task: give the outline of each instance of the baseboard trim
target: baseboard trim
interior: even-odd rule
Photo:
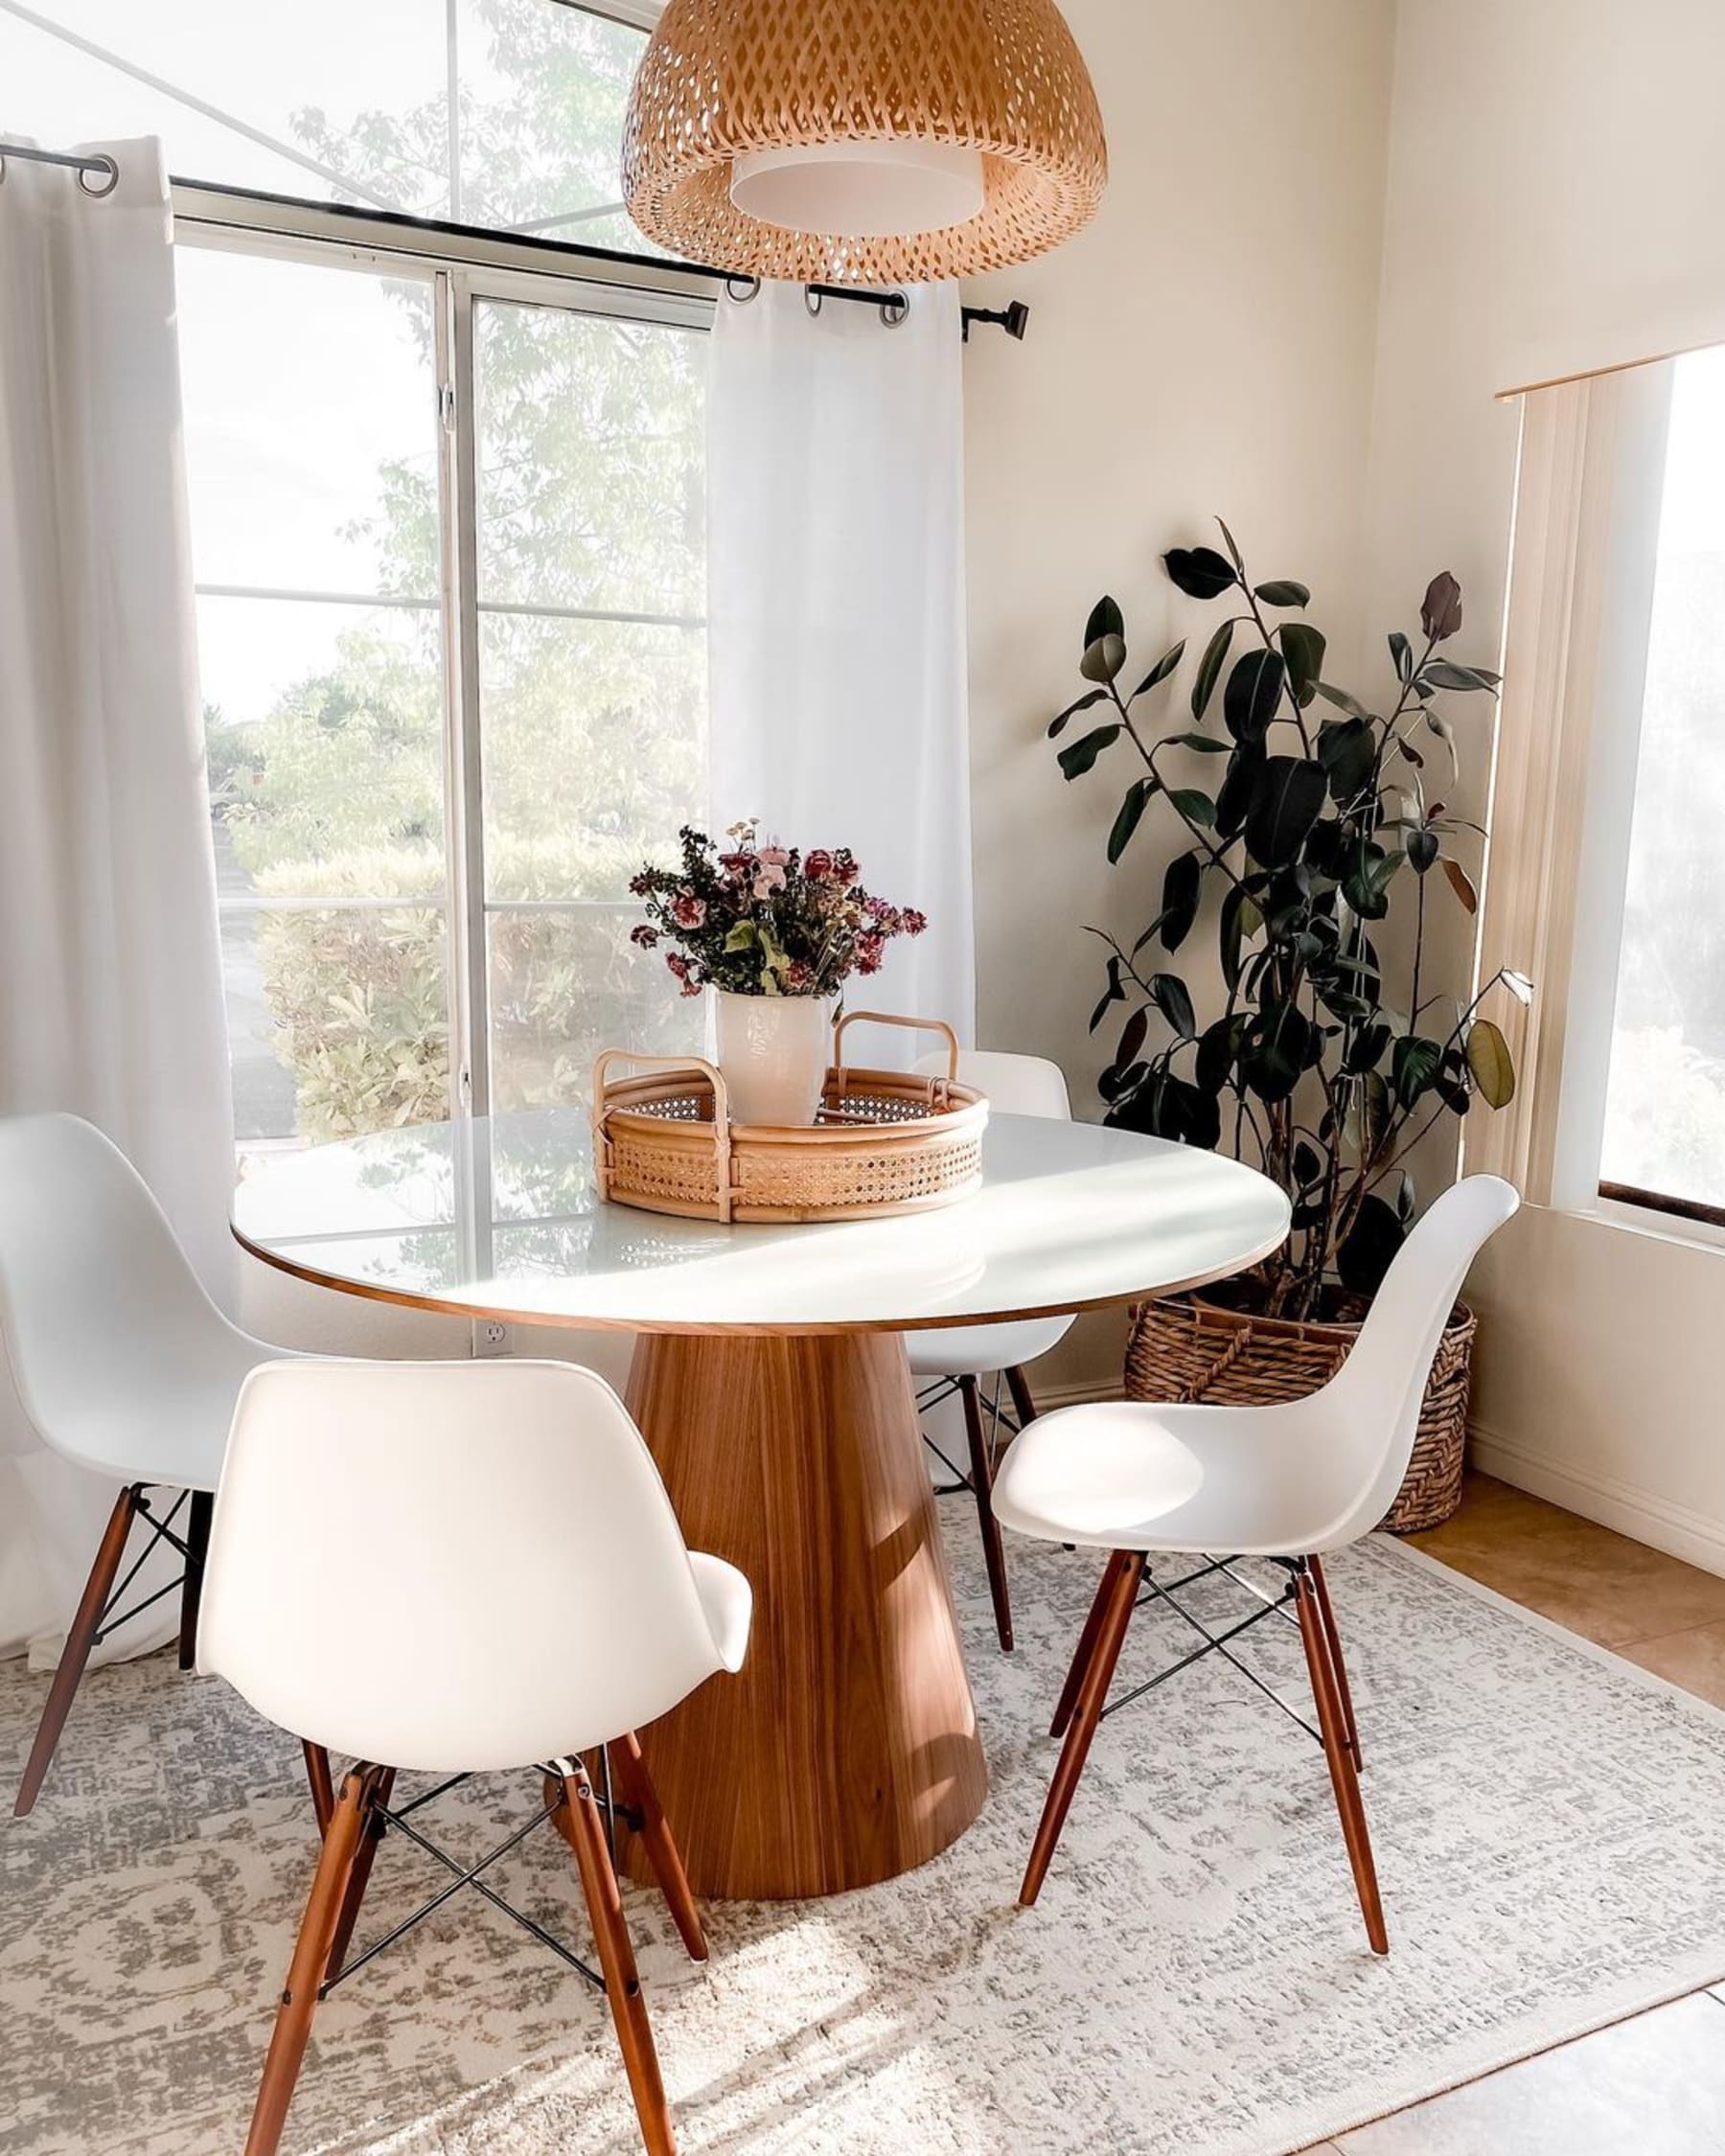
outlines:
[[[1709,1571],[1725,1577],[1725,1523],[1608,1475],[1577,1467],[1508,1438],[1475,1421],[1469,1431],[1470,1458],[1482,1471]]]

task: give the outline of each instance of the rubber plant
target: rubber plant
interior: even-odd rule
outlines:
[[[1525,976],[1500,969],[1464,1003],[1431,986],[1424,963],[1429,908],[1437,902],[1477,910],[1475,883],[1460,855],[1484,832],[1445,806],[1459,769],[1450,699],[1496,696],[1498,675],[1439,654],[1462,626],[1461,588],[1447,571],[1431,580],[1420,611],[1420,636],[1389,635],[1392,676],[1379,708],[1325,679],[1326,638],[1307,617],[1310,591],[1293,579],[1254,582],[1225,523],[1223,547],[1175,548],[1162,559],[1168,579],[1191,601],[1227,608],[1193,665],[1178,719],[1165,717],[1187,652],[1184,639],[1163,652],[1128,694],[1126,624],[1113,597],[1100,600],[1086,626],[1080,671],[1089,687],[1047,728],[1054,739],[1090,718],[1058,750],[1069,782],[1130,757],[1133,768],[1106,844],[1110,862],[1124,862],[1147,814],[1170,823],[1176,839],[1154,915],[1130,946],[1105,931],[1106,979],[1091,1030],[1124,1013],[1113,1058],[1099,1081],[1109,1123],[1254,1158],[1292,1199],[1293,1234],[1242,1291],[1249,1307],[1288,1319],[1322,1317],[1378,1287],[1417,1209],[1407,1156],[1438,1119],[1508,1105],[1516,1085],[1508,1042],[1484,1007],[1499,990],[1530,1000]],[[1171,967],[1203,922],[1215,935],[1217,1010],[1201,1015],[1185,975]],[[1384,923],[1403,904],[1413,916],[1392,964]],[[1192,782],[1206,764],[1220,775],[1211,789]]]

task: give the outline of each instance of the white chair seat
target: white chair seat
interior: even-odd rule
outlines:
[[[1025,1366],[1051,1351],[1065,1336],[1073,1320],[1067,1316],[990,1325],[931,1329],[905,1335],[911,1374],[918,1381],[989,1373]]]
[[[1314,1398],[1283,1406],[1253,1408],[1155,1406],[1129,1402],[1101,1403],[1062,1410],[1040,1418],[1011,1444],[996,1478],[993,1508],[1001,1525],[1039,1539],[1107,1549],[1280,1554],[1292,1549],[1322,1552],[1357,1493],[1341,1476],[1325,1473],[1323,1449],[1312,1442],[1322,1414]]]
[[[698,1593],[723,1668],[733,1675],[742,1669],[746,1657],[752,1617],[752,1588],[747,1577],[736,1567],[707,1552],[691,1550],[688,1554]]]

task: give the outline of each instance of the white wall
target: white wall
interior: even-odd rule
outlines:
[[[1436,565],[1453,567],[1468,594],[1467,650],[1483,655],[1500,640],[1517,443],[1516,408],[1492,401],[1503,388],[1725,337],[1725,138],[1716,108],[1725,68],[1725,10],[1710,0],[1401,0],[1398,11],[1368,544],[1372,619],[1395,616]],[[1725,1301],[1725,1252],[1588,1217],[1529,1209],[1496,1243],[1475,1282],[1484,1323],[1477,1415],[1481,1461],[1579,1510],[1725,1571],[1725,1447],[1720,1447],[1712,1343]],[[1456,922],[1445,957],[1453,971],[1465,938]],[[1474,769],[1469,798],[1482,801],[1484,771]]]
[[[1134,936],[1153,915],[1169,847],[1153,810],[1121,868],[1109,869],[1102,849],[1127,773],[1065,785],[1043,728],[1074,693],[1082,627],[1092,603],[1109,589],[1124,606],[1135,657],[1146,660],[1205,616],[1165,584],[1157,558],[1170,544],[1215,538],[1209,518],[1224,515],[1263,576],[1299,576],[1314,587],[1314,616],[1345,646],[1358,632],[1357,584],[1380,248],[1393,16],[1381,0],[1064,0],[1100,95],[1111,146],[1112,185],[1094,225],[1062,250],[988,283],[990,303],[1022,297],[1033,310],[1025,342],[976,332],[967,363],[971,687],[980,1042],[1050,1056],[1066,1067],[1080,1114],[1098,1113],[1092,1079],[1107,1058],[1085,1031],[1102,978],[1090,921]],[[1047,1373],[1054,1385],[1117,1381],[1120,1324],[1088,1321]]]

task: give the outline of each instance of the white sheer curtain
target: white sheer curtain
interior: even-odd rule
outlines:
[[[224,1287],[232,1145],[213,863],[202,765],[168,195],[159,144],[101,144],[120,165],[117,190],[97,200],[71,171],[9,159],[0,190],[0,1113],[56,1108],[81,1112],[105,1130],[138,1165],[215,1291]],[[0,1374],[0,1651],[52,1659],[112,1500],[112,1491],[38,1445]],[[172,1629],[171,1601],[118,1641],[120,1652],[139,1652]],[[105,1351],[94,1312],[88,1352]]]
[[[947,1020],[969,1041],[974,1000],[964,575],[961,336],[956,287],[914,288],[906,320],[889,327],[875,308],[828,300],[811,316],[800,286],[768,283],[748,301],[721,300],[712,346],[708,407],[712,819],[718,828],[752,814],[787,843],[852,846],[870,890],[929,915],[928,934],[893,943],[879,979],[852,984],[850,1003]],[[868,1053],[891,1060],[885,1037]]]

